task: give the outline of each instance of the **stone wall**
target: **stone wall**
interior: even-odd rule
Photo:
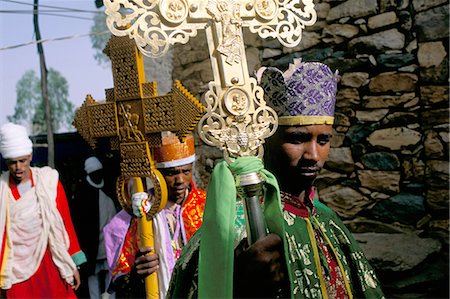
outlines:
[[[314,26],[305,29],[301,43],[297,48],[284,48],[275,40],[263,40],[245,30],[249,71],[253,72],[263,64],[286,68],[291,59],[300,57],[305,61],[321,61],[328,64],[333,70],[338,69],[341,76],[336,106],[335,132],[328,161],[317,183],[322,201],[335,210],[352,230],[379,274],[389,298],[427,298],[448,297],[449,168],[449,54],[448,0],[315,0],[318,20]],[[187,44],[175,47],[173,78],[180,79],[186,87],[200,98],[212,77],[204,32]],[[215,161],[221,157],[220,152],[197,141],[198,161],[195,172],[197,183],[205,188]]]

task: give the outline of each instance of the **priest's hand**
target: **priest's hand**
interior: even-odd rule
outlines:
[[[141,247],[135,257],[135,261],[134,268],[137,274],[142,277],[145,277],[155,272],[159,267],[159,259],[158,255],[154,253],[149,253],[155,250],[151,247]]]
[[[78,270],[79,269],[75,270],[73,278],[74,279],[72,285],[71,283],[71,287],[73,290],[77,290],[80,285],[80,275]]]
[[[258,240],[250,246],[247,245],[247,240],[245,239],[239,244],[235,251],[234,271],[234,298],[273,298],[283,296],[289,296],[289,283],[283,251],[283,246],[281,238],[275,234],[270,234]]]

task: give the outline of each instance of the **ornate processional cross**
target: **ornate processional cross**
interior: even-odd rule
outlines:
[[[150,152],[151,147],[161,146],[161,131],[172,131],[182,140],[191,132],[200,118],[205,113],[205,108],[183,87],[179,81],[175,81],[172,90],[168,95],[157,96],[156,82],[145,82],[142,54],[138,50],[135,43],[127,37],[112,36],[104,51],[111,58],[114,83],[114,88],[106,90],[106,102],[97,102],[88,94],[86,100],[76,112],[74,124],[81,136],[95,149],[98,138],[109,138],[111,143],[111,149],[120,149],[120,160],[121,176],[117,182],[117,195],[124,210],[133,215],[132,201],[125,187],[127,179],[132,179],[132,193],[145,192],[141,178],[146,177],[150,178],[154,188],[155,194],[150,204],[151,208],[146,212],[144,217],[139,217],[138,224],[141,246],[149,246],[154,248],[152,217],[165,206],[167,199],[167,190],[164,178],[156,168]],[[145,278],[146,298],[158,298],[158,279],[155,272]]]
[[[146,177],[151,176],[151,171],[154,167],[152,157],[148,154],[150,149],[161,145],[161,131],[172,131],[182,140],[192,131],[198,121],[205,111],[205,107],[198,102],[179,81],[175,81],[171,92],[165,95],[158,96],[156,82],[145,82],[142,54],[137,50],[135,42],[126,37],[112,36],[104,51],[111,59],[113,72],[114,88],[105,90],[106,96],[106,102],[96,102],[90,95],[86,95],[86,100],[76,112],[74,124],[81,136],[95,149],[99,138],[109,138],[112,150],[120,150],[121,162],[121,172],[123,177]]]
[[[205,95],[207,111],[198,124],[198,133],[205,143],[218,147],[223,150],[225,157],[262,156],[262,145],[265,138],[273,134],[277,126],[277,115],[264,101],[262,88],[257,85],[256,79],[251,78],[248,73],[242,27],[248,27],[251,32],[258,33],[261,38],[277,38],[283,46],[294,47],[300,42],[304,27],[315,23],[316,17],[313,0],[145,0],[104,0],[106,10],[108,27],[114,35],[133,38],[141,52],[148,56],[155,57],[164,55],[172,43],[187,43],[190,37],[196,36],[198,30],[205,29],[214,78],[209,84],[209,88]]]

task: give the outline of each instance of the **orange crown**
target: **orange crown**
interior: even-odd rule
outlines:
[[[154,149],[154,159],[156,163],[156,168],[166,168],[180,166],[194,162],[195,158],[194,139],[192,135],[188,135],[184,143],[181,143],[179,139],[176,135],[162,136],[162,145],[159,147]]]

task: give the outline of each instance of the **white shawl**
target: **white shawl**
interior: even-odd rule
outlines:
[[[0,249],[5,240],[5,250],[0,275],[0,288],[9,289],[12,285],[26,280],[34,274],[40,265],[47,247],[49,246],[53,261],[59,270],[61,277],[69,283],[73,283],[73,275],[77,267],[68,253],[70,241],[61,216],[56,206],[58,175],[57,171],[48,167],[41,168],[31,168],[35,186],[27,192],[21,196],[20,200],[15,201],[9,187],[9,172],[4,172],[0,178]]]

